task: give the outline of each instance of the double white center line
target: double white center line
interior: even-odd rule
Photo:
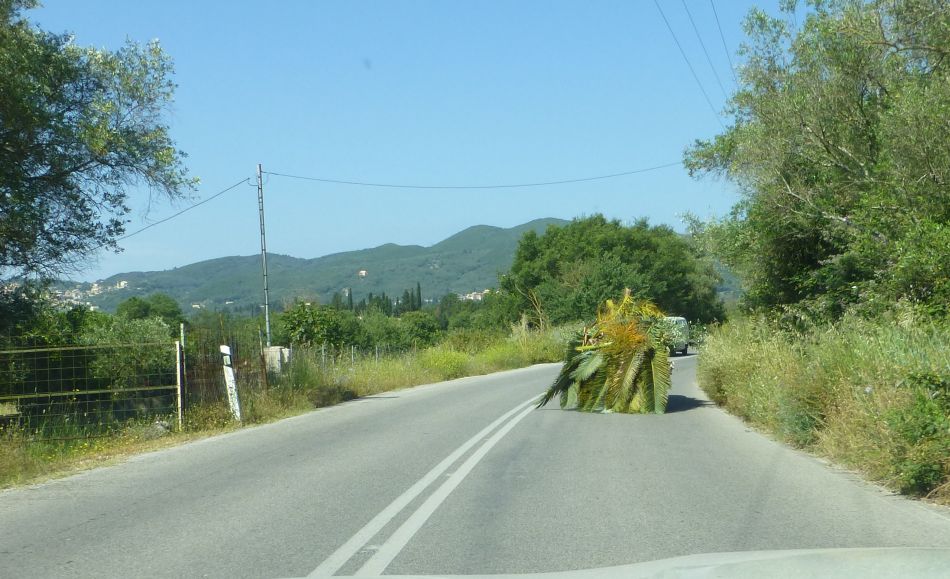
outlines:
[[[512,416],[517,415],[486,440],[441,486],[436,489],[378,549],[375,553],[356,573],[361,576],[371,576],[380,575],[439,506],[488,452],[520,421],[531,412],[530,406],[536,403],[538,399],[536,395],[507,412],[460,446],[378,514],[316,568],[309,577],[327,577],[337,572],[409,504],[464,455]]]

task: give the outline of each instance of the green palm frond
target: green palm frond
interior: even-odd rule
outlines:
[[[622,395],[617,401],[619,411],[627,412],[631,402],[637,391],[636,387],[637,379],[642,372],[644,360],[644,352],[638,351],[631,356],[627,364],[622,383]]]
[[[616,402],[621,396],[624,368],[622,361],[619,365],[615,363],[611,364],[605,378],[602,399],[602,406],[601,410],[615,410]]]
[[[667,352],[663,340],[665,330],[659,324],[664,315],[652,303],[633,299],[628,289],[619,302],[609,300],[599,309],[597,321],[574,336],[568,346],[563,366],[555,381],[539,401],[538,407],[545,405],[557,394],[562,408],[575,407],[583,411],[610,411],[648,413],[665,413],[671,382],[671,376]]]
[[[578,391],[579,387],[577,382],[574,382],[567,390],[562,392],[560,399],[560,405],[562,409],[573,408],[578,405]]]
[[[602,411],[606,408],[605,401],[609,387],[608,381],[604,381],[602,385],[599,389],[596,389],[596,396],[590,396],[583,409],[584,410],[590,412]]]
[[[561,369],[561,371],[554,380],[554,384],[551,385],[538,402],[537,408],[540,408],[549,402],[557,395],[563,395],[574,383],[574,379],[570,377],[576,366],[576,360],[572,359],[565,362]]]
[[[564,363],[557,377],[554,382],[540,399],[536,407],[541,408],[557,395],[560,399],[560,404],[562,408],[570,406],[570,390],[574,386],[574,392],[573,396],[576,401],[577,391],[575,374],[583,365],[583,373],[596,372],[596,368],[590,358],[596,355],[599,357],[599,353],[591,350],[582,350],[585,335],[579,332],[574,335],[568,343]],[[591,376],[586,374],[585,379]]]
[[[582,383],[590,379],[596,372],[600,370],[604,362],[604,357],[599,351],[590,350],[581,353],[577,358],[580,360],[576,367],[571,373],[571,378],[577,382]]]
[[[658,414],[665,413],[669,394],[672,384],[672,374],[669,362],[668,351],[662,344],[659,348],[654,348],[651,363],[651,371],[653,379],[653,384],[654,412]]]
[[[652,365],[649,360],[651,356],[647,353],[646,362],[643,366],[643,370],[638,377],[638,389],[642,396],[642,402],[639,411],[645,413],[651,413],[655,412],[655,395],[653,369]]]

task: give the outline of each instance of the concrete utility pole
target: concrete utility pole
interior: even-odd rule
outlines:
[[[266,255],[266,242],[265,227],[262,174],[262,165],[258,163],[257,168],[258,192],[258,202],[260,225],[261,245],[263,278],[264,300],[265,328],[266,328],[266,343],[267,347],[271,347],[271,336],[269,312],[268,273]]]

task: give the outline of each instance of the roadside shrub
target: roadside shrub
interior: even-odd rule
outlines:
[[[810,448],[907,494],[930,495],[950,503],[950,327],[944,322],[935,322],[902,309],[869,320],[850,316],[835,324],[815,327],[803,332],[792,332],[762,317],[739,317],[710,332],[699,357],[698,377],[700,385],[715,402],[794,445]]]
[[[905,386],[911,390],[909,403],[888,412],[885,419],[898,436],[898,443],[895,449],[896,480],[902,492],[922,494],[934,489],[950,476],[950,376],[941,376],[934,374],[920,374],[914,373],[908,379]]]
[[[471,354],[475,354],[488,348],[505,337],[502,332],[470,328],[452,330],[446,334],[441,341],[441,345],[459,352]]]
[[[398,320],[407,345],[414,348],[425,347],[429,346],[435,343],[440,332],[440,328],[438,320],[432,313],[424,311],[411,311],[403,314]]]
[[[420,365],[426,368],[433,370],[436,375],[445,380],[449,380],[461,377],[467,374],[466,370],[468,365],[469,356],[463,353],[444,347],[435,347],[423,351],[418,354],[417,360]]]
[[[297,303],[291,308],[282,313],[278,319],[281,335],[287,338],[293,346],[318,346],[322,344],[335,348],[340,348],[346,345],[361,343],[363,330],[354,314],[348,311],[335,309],[329,306],[312,305],[305,303]]]

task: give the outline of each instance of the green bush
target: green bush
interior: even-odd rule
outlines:
[[[912,391],[908,403],[892,410],[886,414],[886,421],[898,436],[895,454],[896,478],[902,492],[923,494],[935,488],[950,477],[950,375],[916,374],[907,377],[906,386]]]
[[[416,348],[429,346],[433,344],[437,341],[440,330],[439,322],[435,315],[429,312],[423,311],[411,311],[402,314],[398,320],[405,344],[408,347]]]
[[[355,315],[351,311],[340,310],[327,306],[313,305],[306,303],[297,303],[278,317],[279,332],[291,345],[319,347],[324,344],[333,348],[340,348],[344,346],[361,343],[363,339],[363,329]]]

